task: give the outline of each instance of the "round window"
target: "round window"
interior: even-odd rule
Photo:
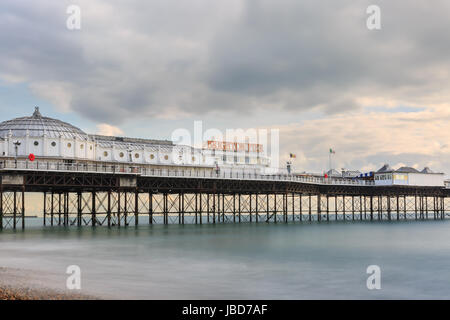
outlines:
[[[124,153],[122,152],[121,151],[119,155],[122,159],[124,157]]]
[[[55,147],[56,146],[56,142],[53,141],[51,144],[51,146]]]
[[[103,154],[105,158],[106,157],[108,156],[108,152],[106,151],[105,150]]]
[[[39,142],[38,141],[34,141],[34,145],[37,146],[39,145]]]
[[[168,155],[165,155],[164,158],[166,160],[168,160],[169,156],[168,158]]]
[[[67,146],[69,148],[71,148],[72,144],[71,146],[71,143],[68,143]]]
[[[135,158],[139,158],[140,155],[137,153],[135,154]]]

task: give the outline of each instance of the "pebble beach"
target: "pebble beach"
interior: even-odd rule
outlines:
[[[6,268],[0,268],[0,300],[98,300],[98,298],[93,296],[67,291],[62,291],[53,289],[45,285],[45,282],[31,276],[29,272],[20,269]]]

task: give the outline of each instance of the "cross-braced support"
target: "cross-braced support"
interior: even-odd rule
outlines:
[[[344,221],[350,220],[387,221],[439,219],[449,218],[450,196],[443,191],[426,189],[405,189],[403,194],[391,189],[366,188],[360,192],[328,188],[305,188],[299,191],[286,184],[283,189],[266,190],[247,186],[241,189],[236,185],[224,187],[223,183],[204,181],[191,188],[178,188],[174,185],[161,183],[151,188],[145,188],[134,185],[121,187],[113,184],[110,188],[85,187],[57,188],[44,188],[43,221],[44,226],[122,226],[146,224],[263,223],[317,222]],[[0,228],[25,228],[25,196],[26,186],[10,186],[6,188],[0,184]]]
[[[25,229],[25,194],[23,186],[21,189],[17,190],[9,191],[5,191],[2,189],[0,189],[0,230],[5,228],[19,229],[17,228]]]

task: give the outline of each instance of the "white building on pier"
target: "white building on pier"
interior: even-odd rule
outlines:
[[[444,173],[439,173],[433,172],[430,168],[426,167],[420,171],[414,168],[410,167],[402,167],[396,170],[389,166],[389,164],[385,164],[384,166],[377,171],[374,175],[375,185],[397,185],[420,186],[439,186],[444,187]]]
[[[269,157],[262,153],[259,146],[245,144],[241,147],[236,143],[208,142],[202,149],[184,145],[176,145],[171,141],[96,135],[86,133],[80,129],[68,123],[55,119],[42,116],[37,106],[32,116],[17,118],[0,123],[0,158],[26,160],[31,154],[35,156],[36,161],[42,160],[69,163],[82,163],[123,164],[159,168],[166,168],[187,167],[192,169],[232,171],[244,173],[262,173],[270,164]],[[234,148],[229,146],[238,146]]]

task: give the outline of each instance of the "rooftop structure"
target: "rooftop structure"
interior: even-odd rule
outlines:
[[[377,173],[393,172],[395,170],[391,168],[389,164],[384,164],[386,165],[382,165],[384,166],[378,170]]]
[[[66,139],[87,139],[88,135],[80,129],[68,123],[55,119],[42,116],[37,106],[32,116],[17,118],[0,123],[0,137],[5,138],[9,136],[19,137],[23,137],[27,135],[30,137],[43,137],[44,135],[50,138],[57,138],[62,137]]]
[[[404,166],[397,169],[393,169],[389,164],[386,164],[376,172],[374,177],[376,185],[400,185],[423,186],[444,186],[444,173],[437,173],[433,171],[427,167],[420,171],[412,167]]]
[[[326,172],[327,176],[332,177],[342,177],[342,173],[338,171],[335,169],[331,169]]]

